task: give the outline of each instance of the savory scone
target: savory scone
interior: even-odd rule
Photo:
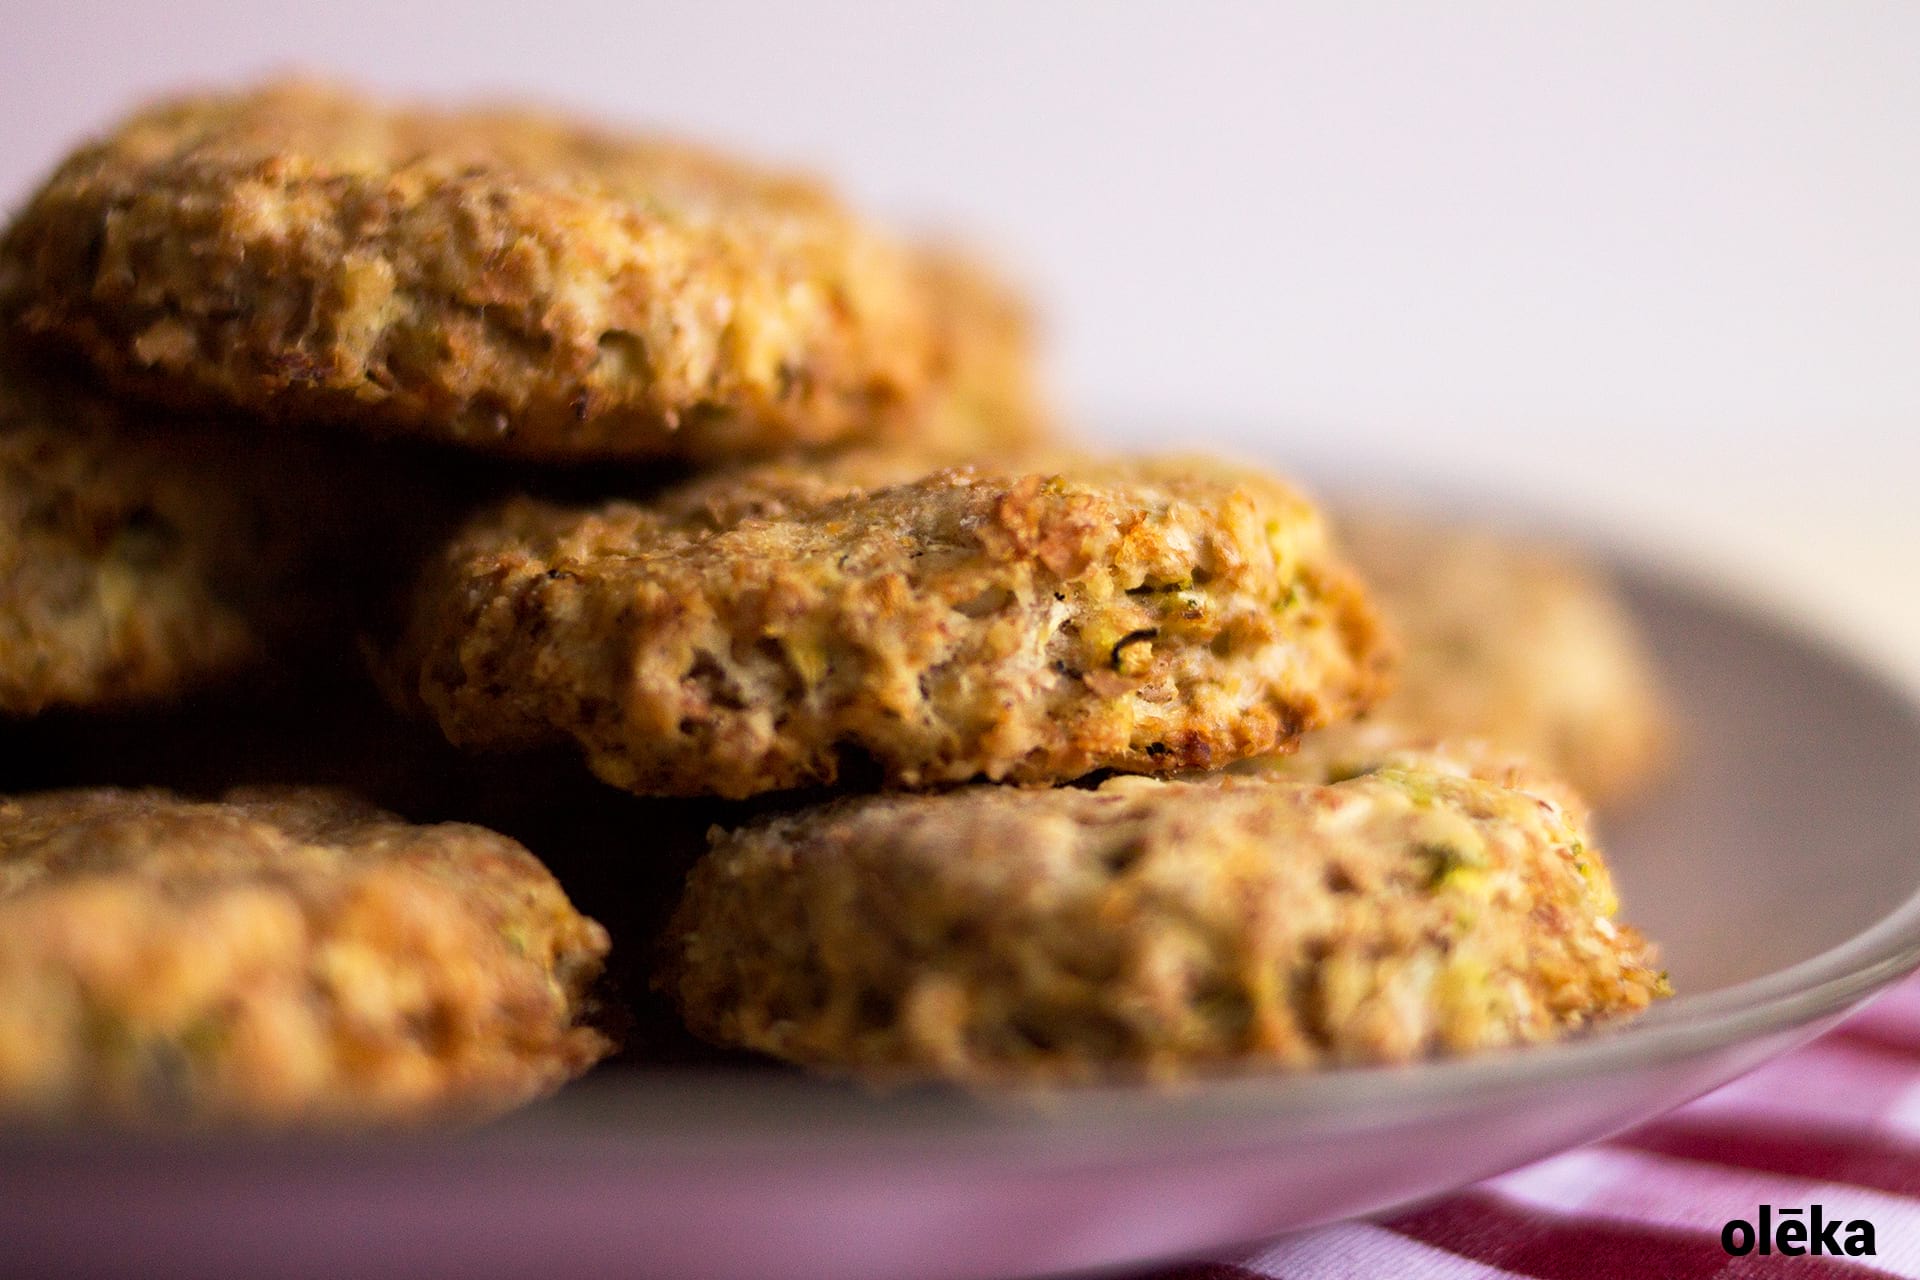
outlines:
[[[666,140],[608,133],[553,116],[514,110],[440,111],[389,106],[309,83],[157,103],[71,156],[29,202],[0,244],[0,304],[15,329],[79,352],[124,388],[178,403],[243,407],[277,420],[348,422],[527,457],[726,457],[882,437],[985,446],[1034,430],[1026,323],[1005,287],[941,254],[893,243],[812,182]]]
[[[519,499],[475,519],[422,581],[398,676],[456,745],[501,748],[575,739],[600,778],[640,794],[740,796],[836,781],[852,761],[887,785],[917,787],[982,778],[1023,782],[1071,779],[1103,767],[1138,773],[1204,768],[1287,747],[1301,732],[1348,716],[1372,700],[1389,663],[1368,606],[1306,501],[1264,474],[1201,461],[1106,462],[1072,457],[930,471],[913,456],[865,454],[809,465],[774,464],[700,478],[645,505],[619,502],[579,511]]]
[[[697,1035],[817,1067],[881,1079],[937,1078],[968,1083],[1172,1077],[1228,1068],[1387,1063],[1542,1041],[1637,1011],[1668,990],[1644,939],[1620,923],[1606,865],[1581,825],[1553,796],[1477,775],[1471,763],[1407,752],[1339,781],[1217,774],[1185,779],[1115,778],[1094,790],[973,787],[940,795],[861,797],[714,834],[664,938],[658,980]]]
[[[232,793],[224,803],[194,803],[162,791],[56,791],[0,800],[0,1112],[15,1117],[106,1118],[125,1123],[383,1121],[496,1113],[545,1093],[593,1064],[609,1046],[582,1018],[589,987],[609,947],[605,931],[576,912],[548,872],[518,843],[475,826],[414,826],[334,792],[295,790]]]
[[[1370,717],[1413,737],[1478,737],[1560,772],[1596,804],[1619,802],[1650,783],[1666,759],[1670,719],[1650,660],[1632,617],[1602,574],[1569,552],[1480,530],[1376,512],[1358,512],[1336,520],[1342,546],[1366,581],[1403,652],[1398,682]]]
[[[161,703],[259,668],[269,661],[331,648],[348,653],[361,606],[403,576],[411,555],[453,516],[445,496],[412,486],[397,465],[296,437],[268,440],[221,425],[117,407],[79,386],[34,381],[0,360],[0,715],[21,716],[56,708],[93,709]]]

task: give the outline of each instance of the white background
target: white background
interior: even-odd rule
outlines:
[[[65,148],[148,91],[301,66],[412,94],[506,93],[581,107],[611,119],[687,132],[830,172],[864,205],[902,221],[960,229],[999,251],[1043,299],[1059,396],[1079,416],[1139,439],[1263,448],[1415,472],[1620,536],[1812,614],[1920,678],[1920,506],[1913,497],[1920,404],[1920,3],[1130,5],[1121,3],[757,4],[316,2],[6,3],[0,30],[0,201],[16,201]]]

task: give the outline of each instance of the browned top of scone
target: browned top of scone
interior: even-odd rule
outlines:
[[[359,606],[406,567],[408,553],[452,514],[444,494],[412,485],[404,468],[304,438],[262,439],[234,425],[119,407],[73,382],[31,379],[15,360],[0,358],[0,714],[26,715],[57,707],[100,708],[162,701],[236,676],[273,658],[350,645]]]
[[[1628,609],[1603,571],[1571,549],[1541,541],[1392,512],[1366,511],[1343,515],[1337,522],[1341,539],[1376,598],[1404,653],[1396,689],[1372,713],[1375,719],[1414,737],[1482,737],[1501,748],[1533,758],[1563,774],[1597,803],[1618,802],[1647,785],[1668,757],[1670,713],[1646,646]]]
[[[1197,460],[1114,462],[1066,456],[931,470],[918,455],[863,454],[814,465],[774,464],[701,478],[648,504],[614,503],[583,511],[518,500],[476,519],[424,581],[402,663],[404,679],[454,742],[480,746],[576,739],[601,778],[640,793],[739,795],[836,781],[849,758],[875,767],[888,785],[921,786],[973,779],[1056,781],[1104,768],[1152,773],[1207,766],[1285,747],[1303,730],[1348,716],[1377,694],[1387,662],[1368,605],[1330,546],[1312,505],[1260,472]]]
[[[710,458],[880,437],[989,441],[1024,435],[1034,427],[1022,306],[979,270],[899,245],[860,222],[815,182],[669,140],[622,135],[524,109],[445,111],[383,105],[335,88],[288,82],[245,93],[192,96],[147,107],[69,158],[29,203],[0,245],[0,301],[17,329],[75,348],[123,385],[180,402],[237,405],[288,420],[345,420],[516,455],[556,458],[671,455]]]
[[[0,800],[0,1112],[107,1116],[138,1123],[215,1119],[279,1122],[328,1118],[391,1118],[503,1109],[549,1090],[602,1055],[605,1041],[580,1021],[587,990],[608,948],[604,930],[576,912],[547,871],[519,844],[481,828],[454,824],[415,826],[340,795],[313,789],[235,793],[222,803],[195,803],[162,791],[57,791]]]

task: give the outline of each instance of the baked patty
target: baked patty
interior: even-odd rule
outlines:
[[[335,793],[311,790],[236,792],[221,803],[196,803],[159,791],[52,791],[0,801],[0,1111],[18,1116],[95,1117],[139,1124],[391,1120],[500,1111],[546,1092],[598,1060],[608,1045],[581,1021],[588,988],[609,948],[605,931],[575,911],[548,872],[518,843],[475,826],[415,826]]]
[[[669,140],[621,135],[527,110],[444,111],[388,106],[334,88],[290,82],[248,92],[179,98],[145,108],[64,162],[0,241],[0,304],[18,330],[78,351],[124,387],[186,405],[236,406],[282,420],[349,422],[531,458],[727,456],[886,437],[965,445],[1022,436],[1034,427],[1024,309],[1005,287],[949,256],[896,244],[852,215],[816,183]]]
[[[363,609],[406,577],[421,547],[453,521],[448,495],[409,484],[400,466],[300,437],[266,441],[229,425],[116,406],[80,386],[30,380],[10,361],[0,360],[0,715],[25,716],[53,709],[120,708],[160,703],[262,670],[268,663],[350,652]]]
[[[1170,773],[1286,748],[1301,732],[1351,715],[1374,697],[1388,665],[1368,604],[1326,540],[1317,512],[1302,498],[1262,473],[1196,460],[1112,462],[1067,458],[931,470],[915,455],[865,453],[816,464],[773,464],[700,478],[647,504],[615,503],[580,511],[519,499],[476,519],[422,582],[399,676],[457,745],[505,748],[573,738],[601,779],[640,794],[737,796],[837,781],[851,761],[860,780],[910,788],[985,778],[1022,782],[1068,780],[1098,769]]]
[[[1642,937],[1611,919],[1617,905],[1603,858],[1558,794],[1441,754],[1395,751],[1338,781],[1277,775],[1112,779],[1094,790],[974,787],[938,795],[860,797],[712,836],[664,939],[659,981],[698,1035],[812,1066],[885,1079],[932,1077],[968,1083],[1178,1076],[1234,1066],[1296,1068],[1394,1062],[1542,1041],[1638,1010],[1668,990]]]
[[[1397,685],[1369,717],[1411,737],[1477,737],[1534,760],[1563,775],[1596,804],[1621,803],[1650,784],[1668,758],[1670,718],[1652,663],[1630,613],[1603,574],[1570,551],[1480,530],[1374,511],[1336,519],[1340,540],[1372,591],[1403,652]]]

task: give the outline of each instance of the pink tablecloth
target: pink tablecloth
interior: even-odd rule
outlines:
[[[1372,1222],[1344,1224],[1293,1237],[1240,1258],[1176,1269],[1153,1280],[1234,1280],[1432,1277],[1438,1280],[1512,1276],[1597,1280],[1630,1278],[1920,1276],[1920,978],[1897,988],[1821,1040],[1642,1128],[1494,1179],[1415,1211]],[[1825,1218],[1872,1222],[1877,1253],[1871,1257],[1729,1255],[1722,1246],[1722,1226],[1737,1218],[1752,1223],[1762,1205],[1806,1209],[1818,1203]]]

